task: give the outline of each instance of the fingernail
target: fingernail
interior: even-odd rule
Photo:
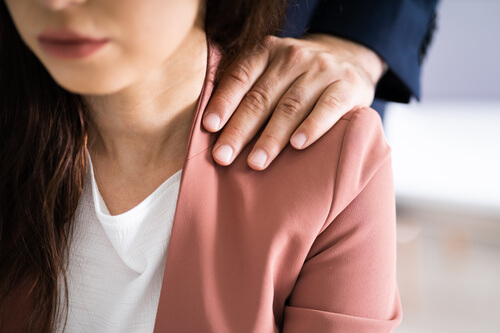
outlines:
[[[249,162],[254,165],[260,167],[264,167],[265,163],[266,164],[268,157],[266,153],[261,149],[257,149],[251,154],[249,158]]]
[[[230,146],[223,144],[216,149],[214,153],[218,160],[224,163],[229,163],[231,160],[233,154],[233,150]]]
[[[219,116],[217,114],[213,113],[208,113],[204,118],[204,125],[208,128],[212,130],[218,130],[221,120]]]
[[[291,142],[294,147],[298,148],[302,148],[307,140],[307,136],[303,133],[298,133],[294,135],[293,135],[291,139]]]

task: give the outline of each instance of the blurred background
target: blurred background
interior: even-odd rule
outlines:
[[[423,79],[423,102],[406,105],[393,104],[388,107],[385,120],[386,133],[393,150],[393,162],[397,201],[398,225],[398,280],[404,312],[403,322],[396,333],[431,332],[500,332],[500,0],[441,0],[438,12],[438,26],[424,66]]]

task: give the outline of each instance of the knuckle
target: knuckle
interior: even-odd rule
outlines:
[[[341,108],[343,103],[344,103],[343,98],[339,96],[329,95],[327,95],[321,99],[321,103],[327,107],[327,109],[334,111],[336,111]]]
[[[301,87],[295,88],[288,94],[284,97],[277,107],[277,110],[289,118],[295,118],[299,116],[304,108],[305,102],[307,99],[307,95],[306,89]]]
[[[287,66],[294,65],[303,59],[305,55],[305,51],[304,47],[295,44],[291,44],[286,47],[285,58],[285,63]]]
[[[343,75],[343,79],[348,82],[352,83],[356,83],[358,81],[359,77],[358,72],[352,67],[348,67],[344,70]]]
[[[279,37],[272,35],[267,35],[264,39],[263,44],[265,45],[263,46],[269,47],[273,46],[277,41],[278,43]]]
[[[298,41],[294,38],[290,37],[281,37],[280,39],[283,43],[283,45],[289,45],[294,44]]]
[[[316,66],[317,70],[323,72],[331,70],[334,65],[335,62],[333,58],[330,54],[324,52],[317,54],[315,61]]]
[[[221,110],[226,110],[230,108],[233,104],[226,94],[222,93],[217,93],[212,96],[212,100],[219,104],[219,107]],[[221,106],[222,104],[222,107],[220,107]]]
[[[228,72],[229,77],[231,78],[241,86],[246,86],[250,84],[251,80],[251,67],[244,63],[239,63],[233,68]]]
[[[249,110],[254,113],[259,114],[263,112],[266,106],[270,104],[270,99],[266,92],[262,89],[252,88],[245,96],[243,105]]]
[[[300,104],[296,101],[290,98],[284,98],[277,107],[277,111],[282,115],[289,119],[295,118],[299,116],[301,112],[302,109]]]

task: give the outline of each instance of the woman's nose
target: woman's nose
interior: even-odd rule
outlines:
[[[88,1],[89,0],[36,0],[44,6],[51,10],[56,11],[65,9],[76,5],[80,5]]]

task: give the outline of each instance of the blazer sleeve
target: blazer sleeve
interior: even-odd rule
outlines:
[[[409,102],[412,95],[420,100],[420,81],[421,67],[436,26],[436,8],[438,0],[313,0],[311,4],[299,0],[295,6],[291,6],[287,13],[287,22],[301,21],[295,24],[288,23],[286,27],[296,26],[303,27],[302,33],[325,33],[345,38],[363,44],[379,54],[386,61],[389,69],[379,82],[376,92],[376,97],[397,102]],[[284,37],[289,34],[285,27]],[[302,13],[297,15],[297,6]],[[293,36],[298,37],[297,28]]]
[[[311,247],[292,292],[285,306],[283,332],[390,332],[401,322],[401,309],[396,281],[395,199],[394,194],[390,150],[385,140],[379,116],[372,109],[364,108],[353,113],[346,131],[336,174],[331,210],[325,224]]]

